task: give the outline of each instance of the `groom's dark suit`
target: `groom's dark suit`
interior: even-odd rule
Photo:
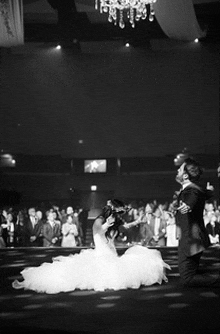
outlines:
[[[180,201],[182,201],[188,205],[191,209],[188,213],[184,214],[177,210],[176,219],[179,242],[178,251],[178,260],[180,277],[184,285],[191,286],[210,286],[214,283],[216,279],[209,275],[198,275],[197,272],[201,255],[204,250],[210,246],[210,243],[207,231],[204,224],[203,217],[203,213],[205,201],[212,196],[212,192],[202,188],[193,183],[191,183],[179,193],[178,200],[178,205],[180,205]]]

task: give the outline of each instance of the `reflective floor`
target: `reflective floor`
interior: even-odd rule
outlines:
[[[160,248],[163,259],[173,268],[167,274],[169,282],[165,284],[141,288],[137,290],[129,290],[97,292],[93,291],[76,291],[52,295],[40,294],[27,290],[14,290],[11,285],[12,281],[17,278],[21,278],[20,271],[26,266],[37,266],[46,261],[51,262],[53,256],[64,255],[78,252],[82,249],[52,248],[15,248],[13,249],[0,249],[0,277],[1,281],[0,290],[0,334],[16,332],[29,333],[58,333],[117,334],[123,334],[194,333],[217,333],[220,329],[220,289],[202,288],[183,288],[179,283],[179,277],[177,265],[177,248]],[[215,273],[220,269],[219,256],[220,248],[210,248],[202,257],[201,270]],[[124,253],[125,248],[118,248],[119,255]]]

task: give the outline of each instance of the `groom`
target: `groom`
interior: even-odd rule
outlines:
[[[214,188],[210,186],[205,189],[198,185],[198,182],[202,173],[202,170],[198,163],[192,158],[187,158],[179,168],[176,177],[176,181],[182,185],[182,188],[178,196],[178,205],[176,219],[179,243],[178,250],[178,263],[180,278],[184,286],[192,287],[197,286],[217,287],[220,288],[220,276],[215,277],[205,274],[202,275],[197,273],[201,256],[202,256],[204,250],[210,246],[209,238],[203,220],[203,213],[205,201],[213,195]]]

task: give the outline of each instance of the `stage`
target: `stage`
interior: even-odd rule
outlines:
[[[208,288],[185,288],[180,285],[177,264],[177,249],[165,247],[160,249],[163,259],[171,266],[172,270],[166,272],[170,282],[141,288],[137,290],[128,290],[99,292],[91,291],[76,291],[52,295],[42,294],[27,290],[14,290],[11,285],[13,280],[21,278],[20,271],[26,267],[39,265],[43,262],[51,262],[53,256],[64,255],[78,252],[83,248],[16,248],[0,249],[0,276],[1,280],[0,311],[0,334],[13,333],[29,333],[66,334],[70,333],[79,334],[141,334],[176,333],[180,334],[191,333],[218,333],[220,329],[220,289]],[[220,268],[220,248],[212,247],[204,253],[201,265],[201,270],[217,273]],[[127,248],[117,247],[120,256]]]

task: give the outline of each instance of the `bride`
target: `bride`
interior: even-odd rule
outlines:
[[[123,202],[116,199],[111,201],[102,209],[102,213],[96,218],[93,227],[93,236],[95,249],[82,250],[79,254],[72,254],[68,256],[60,256],[53,258],[53,263],[44,263],[37,267],[32,267],[26,268],[20,273],[23,277],[23,281],[15,280],[11,285],[16,289],[26,289],[33,290],[39,293],[44,292],[48,294],[71,291],[76,289],[102,291],[109,289],[116,290],[132,288],[137,289],[142,285],[148,286],[157,283],[161,284],[163,280],[167,282],[165,274],[165,268],[170,269],[169,265],[164,262],[159,251],[155,249],[151,249],[138,245],[130,247],[122,256],[118,256],[114,243],[114,240],[117,236],[119,232],[119,227],[122,221],[120,218],[126,211],[126,207]],[[124,228],[129,228],[141,222],[137,221],[130,223],[124,223]]]

